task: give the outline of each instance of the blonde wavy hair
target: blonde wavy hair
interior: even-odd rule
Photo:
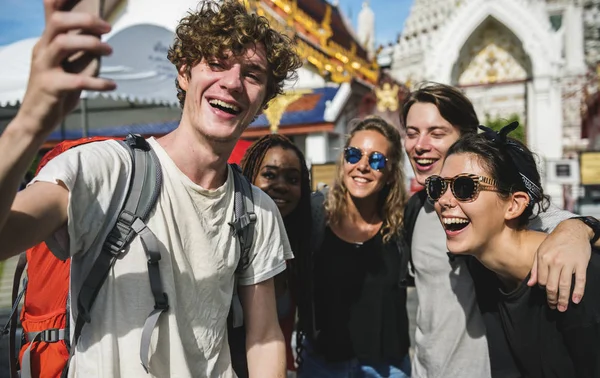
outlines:
[[[405,185],[405,177],[402,166],[402,150],[401,137],[399,131],[380,117],[370,116],[357,123],[347,138],[344,147],[348,147],[351,140],[358,132],[369,130],[377,132],[384,136],[389,143],[390,147],[387,154],[388,162],[385,169],[390,173],[389,181],[379,194],[378,206],[383,223],[381,230],[384,243],[387,243],[400,233],[403,223],[403,215],[407,197],[407,193]],[[339,224],[347,212],[348,206],[347,188],[344,183],[344,157],[342,152],[338,160],[336,170],[336,180],[328,194],[325,203],[326,214],[329,224]]]

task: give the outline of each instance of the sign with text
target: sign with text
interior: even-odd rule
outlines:
[[[600,152],[582,152],[580,156],[581,184],[584,185],[600,185]]]
[[[548,159],[546,162],[546,178],[548,183],[563,184],[578,184],[580,179],[579,166],[579,161],[574,159]]]

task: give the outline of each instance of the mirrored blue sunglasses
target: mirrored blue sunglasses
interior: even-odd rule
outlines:
[[[380,171],[384,169],[388,160],[382,153],[378,152],[371,152],[368,156],[368,161],[369,165],[373,170]],[[344,157],[346,162],[350,164],[356,164],[363,158],[364,152],[360,148],[354,147],[347,147],[344,151]]]

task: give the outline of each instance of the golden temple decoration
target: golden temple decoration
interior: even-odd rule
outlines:
[[[295,15],[298,11],[297,6],[297,0],[292,0],[294,1],[290,1],[290,5],[289,3],[284,10],[289,16],[288,18],[287,16],[287,25],[293,28],[294,27],[294,23]]]
[[[320,28],[318,31],[319,35],[319,39],[322,46],[326,46],[329,39],[333,33],[330,25],[331,23],[331,7],[328,3],[327,5],[323,21],[321,23]]]
[[[330,75],[330,80],[336,83],[348,82],[354,76],[358,75],[372,83],[376,83],[379,76],[379,69],[375,60],[369,61],[357,56],[357,43],[352,43],[351,48],[347,49],[330,39],[333,34],[331,27],[332,9],[331,5],[327,4],[323,20],[319,23],[297,7],[297,0],[241,0],[247,8],[268,19],[271,27],[292,37],[298,32],[296,25],[300,26],[321,45],[316,48],[304,38],[296,38],[298,55],[316,67],[321,75]],[[265,2],[271,3],[286,15],[280,14],[281,18],[277,17]]]
[[[384,83],[382,88],[377,87],[374,89],[377,99],[377,107],[378,111],[383,112],[387,110],[393,112],[397,111],[399,107],[398,95],[400,88],[396,83],[392,87],[389,83]]]
[[[487,59],[486,59],[488,66],[487,73],[486,71],[487,78],[487,82],[490,83],[495,83],[498,79],[498,70],[494,67],[496,62],[497,62],[497,59],[495,55],[494,50],[490,50],[487,55]]]
[[[306,94],[312,93],[312,90],[306,89],[308,90],[295,90],[287,92],[277,96],[268,103],[268,107],[263,111],[269,123],[271,133],[277,133],[281,119],[287,108],[291,104]]]
[[[477,34],[471,37],[469,42],[463,49],[457,63],[457,81],[459,85],[491,84],[524,80],[528,77],[529,65],[528,60],[519,40],[514,36],[508,35],[504,29],[493,22],[487,22]]]

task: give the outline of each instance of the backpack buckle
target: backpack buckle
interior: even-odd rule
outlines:
[[[108,235],[105,241],[103,250],[113,257],[118,258],[122,258],[122,257],[126,251],[125,247],[127,244],[128,238],[130,238],[132,233],[134,222],[138,219],[136,215],[128,211],[122,210],[118,217],[115,225]]]
[[[229,225],[234,229],[236,233],[239,233],[244,229],[250,224],[256,222],[257,218],[257,215],[253,212],[249,212],[238,218],[235,222],[230,222]]]
[[[149,151],[150,147],[146,140],[141,135],[137,134],[128,134],[125,140],[126,143],[131,147],[145,151]]]
[[[61,329],[55,328],[50,328],[52,329],[48,329],[41,331],[40,335],[38,336],[38,340],[42,342],[51,343],[55,343],[63,339],[64,339],[64,331],[63,329],[63,334],[61,337]]]
[[[161,301],[160,302],[155,300],[155,307],[154,305],[155,310],[161,310],[165,311],[169,309],[168,298],[168,297],[167,293],[163,293],[163,300]]]

